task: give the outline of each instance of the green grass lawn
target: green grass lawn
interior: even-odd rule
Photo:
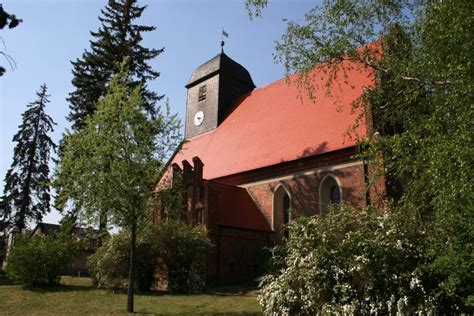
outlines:
[[[0,275],[0,315],[83,315],[87,314],[104,315],[115,315],[126,314],[126,294],[95,289],[88,278],[79,278],[63,277],[61,281],[62,285],[50,288],[34,290],[23,289],[21,286],[13,284]],[[256,290],[248,287],[224,287],[210,290],[205,294],[195,295],[172,295],[165,293],[144,293],[135,295],[135,310],[137,314],[166,315],[174,314],[186,315],[261,315],[260,308],[256,299]]]

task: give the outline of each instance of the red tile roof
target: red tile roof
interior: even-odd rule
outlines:
[[[327,65],[320,65],[314,71],[314,100],[310,99],[303,87],[297,88],[296,75],[291,76],[289,80],[283,79],[257,89],[242,98],[223,122],[213,131],[191,138],[171,160],[181,165],[182,160],[191,161],[196,155],[205,164],[203,179],[213,179],[314,155],[325,153],[355,145],[356,140],[348,134],[362,110],[352,111],[352,103],[362,95],[364,88],[374,85],[373,72],[368,68],[346,61],[339,65],[340,69],[329,90],[325,86],[330,73]],[[363,138],[367,130],[362,123],[355,132]]]
[[[216,199],[216,207],[212,208],[217,212],[214,218],[216,224],[228,226],[266,231],[270,231],[272,230],[269,224],[256,205],[246,189],[221,184],[213,182],[209,182],[210,187]]]

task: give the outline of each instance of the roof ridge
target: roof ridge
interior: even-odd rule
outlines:
[[[226,187],[234,189],[245,190],[244,188],[234,185],[226,184],[216,181],[213,179],[208,179],[210,180],[205,180],[213,184]]]
[[[286,80],[298,73],[294,73],[288,76],[286,74],[285,76],[280,78],[276,80],[266,84],[251,91],[251,93],[256,92],[258,90],[262,90],[268,88],[270,86],[275,85],[281,81]]]

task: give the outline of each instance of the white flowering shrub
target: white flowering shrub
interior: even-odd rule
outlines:
[[[337,314],[341,315],[368,314],[377,315],[430,314],[436,311],[434,299],[424,288],[423,276],[419,266],[424,259],[424,229],[415,218],[394,212],[384,214],[371,209],[354,210],[344,206],[331,210],[327,215],[299,218],[289,224],[290,236],[286,243],[273,249],[272,270],[262,279],[259,300],[265,314],[270,315],[316,315]]]

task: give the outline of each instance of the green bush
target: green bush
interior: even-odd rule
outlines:
[[[424,273],[422,267],[430,259],[426,254],[425,236],[428,229],[413,216],[396,212],[381,213],[371,209],[357,210],[342,207],[331,211],[326,215],[297,219],[289,224],[290,237],[286,244],[274,249],[272,271],[262,279],[259,299],[265,314],[271,315],[364,314],[427,314],[438,310],[435,290],[428,274]]]
[[[89,268],[93,277],[97,283],[98,287],[110,289],[116,289],[126,287],[128,280],[128,273],[130,257],[130,235],[124,231],[106,240],[88,260]],[[136,267],[137,265],[136,284],[137,289],[144,291],[149,290],[152,285],[156,259],[156,254],[150,242],[151,238],[147,232],[138,237],[136,252],[137,256]]]
[[[37,237],[27,238],[22,236],[16,240],[15,244],[12,248],[7,259],[6,273],[8,277],[26,286],[37,287],[48,285],[58,284],[62,273],[67,269],[67,265],[72,261],[77,250],[77,246],[75,243],[58,238],[46,237]]]
[[[151,228],[154,241],[154,246],[159,257],[164,263],[168,272],[168,288],[170,291],[184,293],[192,293],[202,291],[205,285],[206,269],[205,262],[210,253],[212,245],[210,241],[199,226],[192,228],[188,225],[179,221],[170,221],[158,224]]]
[[[98,287],[112,289],[123,287],[126,281],[128,269],[129,251],[129,244],[128,237],[123,233],[115,235],[103,242],[102,246],[97,249],[95,253],[88,258],[88,265],[91,275],[97,284]]]
[[[210,252],[211,243],[200,228],[193,228],[181,222],[170,221],[148,227],[145,231],[141,232],[137,240],[137,252],[136,272],[137,288],[144,291],[150,289],[153,283],[158,261],[163,262],[166,267],[169,290],[176,292],[196,292],[204,289],[205,279],[205,267],[204,262]],[[129,234],[122,232],[110,238],[89,259],[89,267],[99,287],[112,289],[126,287],[129,263]]]

